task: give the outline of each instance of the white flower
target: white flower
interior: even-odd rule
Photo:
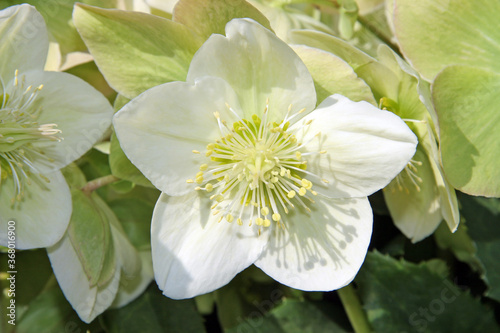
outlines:
[[[59,169],[65,166],[81,156],[99,140],[110,124],[113,111],[106,99],[96,90],[80,79],[65,73],[43,71],[49,45],[46,27],[42,17],[31,5],[18,5],[0,11],[0,165],[1,171],[0,182],[0,245],[7,246],[7,221],[16,220],[16,248],[23,249],[50,246],[57,242],[63,235],[69,222],[71,211],[71,195],[67,184]]]
[[[251,20],[235,19],[226,25],[226,36],[213,34],[194,56],[185,82],[166,83],[144,92],[116,114],[114,124],[121,146],[134,164],[163,192],[154,210],[152,225],[152,247],[155,278],[165,295],[174,298],[186,298],[212,291],[226,284],[239,272],[253,263],[278,281],[291,287],[306,290],[332,290],[348,284],[354,277],[364,260],[372,231],[372,211],[366,196],[383,187],[403,169],[415,152],[416,138],[400,118],[391,113],[377,109],[366,102],[355,103],[340,95],[330,96],[316,108],[316,94],[312,78],[299,57],[271,32]]]

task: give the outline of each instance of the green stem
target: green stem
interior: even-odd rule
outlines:
[[[81,189],[85,194],[90,195],[91,193],[99,188],[104,186],[118,181],[121,180],[121,179],[113,175],[108,175],[93,180],[89,182]]]
[[[352,285],[350,284],[337,291],[355,333],[368,333],[373,332],[368,321],[357,294]]]

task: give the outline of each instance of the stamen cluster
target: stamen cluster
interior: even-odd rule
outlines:
[[[37,120],[43,111],[41,107],[37,107],[35,101],[39,93],[43,89],[43,85],[34,88],[26,85],[24,76],[20,79],[16,69],[12,87],[6,87],[0,77],[2,92],[0,96],[0,183],[10,177],[14,180],[15,192],[11,200],[12,205],[21,201],[25,194],[26,185],[31,185],[33,181],[43,187],[45,182],[49,182],[48,178],[41,174],[33,162],[36,158],[38,163],[49,164],[54,161],[45,155],[41,149],[32,144],[37,141],[59,141],[63,139],[58,135],[62,132],[56,128],[57,124],[39,124]]]
[[[307,155],[326,152],[303,152],[304,144],[298,141],[295,134],[305,126],[310,125],[311,121],[305,122],[293,130],[289,129],[290,121],[293,117],[288,117],[291,107],[282,123],[268,122],[267,106],[262,119],[255,115],[249,120],[238,117],[238,121],[229,126],[226,121],[221,118],[219,113],[215,111],[214,116],[219,126],[220,138],[207,145],[205,154],[195,150],[192,152],[207,160],[200,165],[199,171],[193,179],[188,179],[187,183],[198,183],[196,190],[205,191],[211,195],[213,215],[219,216],[219,222],[225,218],[229,223],[236,219],[237,224],[243,225],[244,221],[250,226],[254,223],[259,226],[269,227],[274,220],[279,227],[284,227],[282,214],[299,205],[309,212],[308,203],[314,203],[313,196],[317,195],[310,180],[306,179],[305,175],[314,175],[307,171]],[[225,106],[236,115],[229,105]]]

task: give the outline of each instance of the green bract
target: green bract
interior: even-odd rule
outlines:
[[[47,31],[42,16],[30,5],[19,5],[0,11],[0,166],[1,170],[0,233],[0,244],[7,246],[7,220],[16,220],[16,247],[21,249],[50,246],[59,240],[65,232],[71,213],[71,195],[67,184],[59,170],[81,156],[99,140],[110,125],[112,109],[106,99],[96,90],[80,79],[65,73],[43,71],[48,49]]]
[[[414,1],[410,0],[395,0],[393,23],[397,39],[406,58],[428,81],[432,81],[432,95],[439,120],[440,146],[444,171],[451,184],[461,191],[475,195],[500,196],[500,175],[498,147],[500,147],[500,133],[496,126],[500,121],[499,97],[500,81],[500,32],[498,28],[498,19],[500,15],[500,5],[499,1],[435,0]]]

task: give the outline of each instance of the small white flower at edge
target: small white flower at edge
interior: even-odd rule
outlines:
[[[49,44],[44,20],[34,7],[27,5],[11,6],[0,12],[0,232],[0,245],[7,246],[9,241],[7,223],[12,220],[16,222],[15,248],[24,249],[52,246],[62,237],[68,225],[72,210],[71,196],[67,183],[59,170],[84,154],[100,139],[110,124],[113,111],[107,100],[96,90],[81,79],[65,73],[43,71]]]

